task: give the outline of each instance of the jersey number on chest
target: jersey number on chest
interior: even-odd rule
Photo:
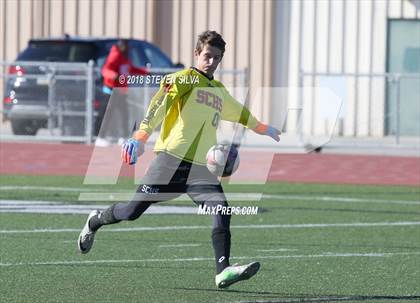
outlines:
[[[198,90],[197,92],[197,96],[196,101],[197,103],[206,105],[216,110],[214,114],[211,122],[214,127],[217,127],[220,120],[220,114],[222,110],[223,102],[222,98],[217,95],[205,90]]]

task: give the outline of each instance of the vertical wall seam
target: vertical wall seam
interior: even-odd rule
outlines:
[[[48,9],[47,20],[47,36],[50,37],[51,35],[51,0],[48,0],[47,11]]]
[[[107,9],[106,0],[103,0],[102,4],[103,10],[102,27],[102,35],[105,35],[106,31],[106,24],[105,20],[106,22]]]
[[[62,0],[61,5],[61,34],[64,35],[65,31],[65,0]]]
[[[75,11],[75,33],[78,37],[79,33],[79,13],[78,15],[79,9],[79,0],[76,0],[75,3],[76,6]]]
[[[194,45],[196,33],[196,24],[195,10],[196,6],[195,5],[195,1],[193,1],[192,4],[192,23],[191,21],[192,25],[191,34],[192,32],[191,39],[191,44],[194,49]],[[195,60],[193,52],[189,52],[191,53],[191,60],[193,66],[194,64],[194,60]]]
[[[346,33],[347,27],[346,22],[347,24],[346,11],[346,1],[344,0],[342,0],[342,43],[341,64],[341,72],[344,73],[345,73],[346,69],[345,54],[346,56]]]
[[[237,33],[238,29],[238,21],[239,23],[238,16],[238,0],[235,0],[234,3],[234,21],[233,19],[234,25],[234,33]],[[234,35],[234,42],[233,49],[234,53],[237,53],[238,51],[238,39],[239,35]],[[237,57],[238,56],[232,56],[234,57],[233,64],[233,68],[236,70],[238,66]],[[237,82],[237,78],[236,76],[232,77],[234,78],[233,85],[236,90]]]
[[[34,16],[33,18],[34,11],[33,13],[34,9],[34,0],[31,0],[30,3],[30,15],[29,13],[30,18],[29,22],[30,28],[30,38],[33,38],[34,36]]]
[[[19,0],[17,3],[17,37],[17,52],[21,51],[20,50],[21,31],[21,3]]]
[[[134,21],[134,0],[131,0],[130,3],[130,25],[129,36],[132,40],[134,37],[134,29],[133,25]]]
[[[404,15],[404,4],[403,0],[400,0],[400,18],[403,19]]]
[[[262,21],[263,19],[262,30],[262,54],[263,56],[262,61],[262,65],[260,68],[261,82],[262,86],[265,86],[265,68],[266,42],[266,35],[265,37],[266,29],[266,0],[263,0],[263,16]],[[266,119],[264,109],[264,102],[260,102],[260,106],[259,110],[262,115],[262,119]],[[262,97],[262,101],[264,101],[265,97],[263,93]],[[265,90],[261,91],[264,92],[264,91]]]
[[[327,47],[326,54],[327,70],[328,74],[330,71],[330,55],[331,37],[331,32],[332,28],[331,23],[332,12],[331,14],[332,6],[332,0],[328,0],[328,6],[327,31],[328,29],[327,36]]]
[[[390,45],[390,41],[389,36],[390,36],[389,29],[389,18],[390,4],[390,0],[387,0],[386,9],[385,41],[385,45],[386,53],[384,57],[384,61],[383,64],[385,67],[385,72],[388,72],[388,63],[389,65],[388,58],[387,60]],[[384,116],[383,131],[384,135],[388,135],[390,134],[388,113],[390,109],[389,108],[389,99],[388,90],[389,86],[388,78],[385,78],[384,93],[385,98],[384,99],[385,104],[384,105]]]
[[[179,19],[177,33],[177,46],[178,60],[176,61],[180,62],[181,60],[181,37],[182,13],[181,4],[181,0],[178,0],[178,17]]]
[[[300,0],[299,3],[299,28],[298,47],[298,73],[300,74],[302,71],[302,59],[303,39],[303,22],[304,6],[302,0]]]
[[[224,9],[223,10],[224,5],[224,1],[223,0],[221,1],[220,10],[220,17],[221,15],[220,21],[221,35],[224,36],[224,13],[223,15]],[[224,65],[223,59],[219,65],[219,69],[223,69]],[[221,75],[220,80],[223,81],[223,75]]]
[[[262,34],[261,32],[263,41],[262,42],[262,47],[263,61],[261,69],[260,67],[261,75],[261,82],[264,87],[265,84],[265,79],[264,66],[266,50],[265,47],[266,39],[265,35],[266,29],[266,10],[265,8],[266,0],[263,0],[263,19]]]
[[[75,35],[79,35],[79,17],[78,13],[79,9],[79,0],[75,0],[75,6],[76,4],[75,11]]]
[[[358,101],[359,83],[359,79],[357,75],[359,74],[359,62],[360,34],[360,12],[361,14],[360,7],[360,1],[358,0],[356,2],[357,7],[356,18],[356,41],[355,48],[356,46],[355,61],[355,92],[354,109],[353,124],[354,122],[353,129],[353,136],[357,136],[358,132],[358,116],[357,112],[359,107]]]
[[[117,37],[120,37],[121,35],[120,31],[121,31],[120,25],[121,17],[120,15],[121,13],[120,7],[121,3],[120,1],[117,1],[116,14],[116,23],[117,33]]]
[[[313,47],[312,58],[312,72],[316,72],[317,70],[317,52],[318,20],[318,8],[316,0],[314,3],[314,8],[313,29],[313,42],[312,49]],[[310,122],[311,128],[310,132],[312,136],[314,133],[315,121],[315,113],[316,99],[314,94],[312,92],[313,98],[312,97],[311,116],[311,120]],[[316,77],[314,74],[312,77],[312,81],[311,86],[312,86],[312,90],[314,93],[314,88],[316,84]]]
[[[89,2],[89,6],[88,11],[89,9],[88,18],[89,18],[88,25],[88,35],[91,36],[92,36],[92,28],[93,12],[93,5],[92,1],[94,0],[88,0]]]
[[[41,25],[41,37],[44,37],[44,19],[45,21],[44,14],[44,1],[46,0],[42,0],[41,3],[41,23],[40,21]]]
[[[206,23],[205,28],[207,30],[209,30],[209,23],[210,15],[209,17],[210,13],[210,8],[209,1],[211,0],[205,0],[206,2],[206,20],[205,25]],[[213,30],[212,28],[211,30]]]
[[[303,25],[304,7],[303,0],[299,0],[299,35],[297,44],[298,46],[298,103],[298,108],[303,108],[303,102],[304,94],[303,96],[304,77],[302,73],[303,71],[303,61],[302,57],[303,41]],[[304,121],[303,116],[303,110],[300,117],[297,117],[297,130],[299,138],[299,141],[302,141],[303,125]]]
[[[375,18],[375,1],[377,0],[372,0],[371,5],[371,18],[370,26],[371,30],[370,37],[370,49],[369,70],[369,86],[368,90],[369,94],[368,102],[368,136],[370,136],[372,132],[372,84],[373,78],[372,80],[373,64],[373,56],[374,40]]]
[[[145,10],[144,27],[144,39],[148,40],[148,0],[145,0],[145,5],[144,3]]]
[[[7,36],[7,31],[8,33],[7,26],[6,18],[7,14],[7,5],[6,1],[3,1],[3,12],[4,16],[3,21],[3,43],[3,61],[6,61],[7,59],[7,53],[6,42],[8,37]]]
[[[251,36],[252,24],[252,3],[250,0],[248,3],[248,21],[249,19],[248,26],[248,39],[247,43],[248,53],[247,61],[248,75],[247,74],[248,79],[248,83],[250,83],[250,78],[249,80],[252,71],[251,62],[251,56],[253,48],[251,46],[251,40],[252,34]],[[250,88],[248,86],[248,93],[249,95],[249,90]]]

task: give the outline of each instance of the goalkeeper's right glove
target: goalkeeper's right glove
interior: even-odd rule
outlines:
[[[145,149],[145,144],[148,138],[148,134],[144,131],[137,131],[133,136],[133,138],[128,139],[122,146],[122,150],[121,154],[122,160],[126,163],[130,165],[132,165],[136,163],[139,156],[140,156],[144,153]]]

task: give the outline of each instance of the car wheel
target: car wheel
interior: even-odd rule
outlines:
[[[39,128],[39,124],[34,120],[11,120],[11,125],[13,134],[18,135],[35,135],[37,132]]]

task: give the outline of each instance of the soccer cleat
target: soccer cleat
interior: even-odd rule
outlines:
[[[78,247],[81,253],[84,254],[88,253],[93,245],[95,233],[96,233],[89,228],[89,222],[92,217],[101,213],[97,210],[92,210],[94,211],[91,211],[83,228],[79,236],[78,241]]]
[[[235,264],[226,268],[220,273],[216,276],[215,280],[217,288],[226,288],[235,283],[239,281],[246,280],[250,278],[255,275],[258,271],[260,267],[260,262],[254,262],[246,265],[239,265]]]

